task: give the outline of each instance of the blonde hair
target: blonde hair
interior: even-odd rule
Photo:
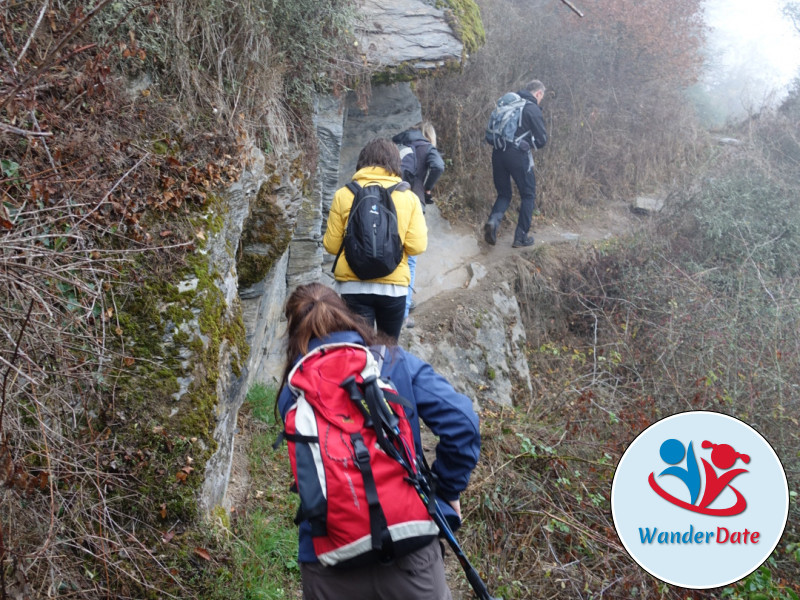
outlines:
[[[422,121],[417,127],[421,132],[424,137],[435,147],[437,144],[437,140],[436,133],[434,127],[432,123],[428,121]]]

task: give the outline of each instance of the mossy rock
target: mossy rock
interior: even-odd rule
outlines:
[[[282,209],[276,204],[276,197],[272,191],[277,185],[273,177],[262,185],[252,206],[250,215],[244,224],[241,240],[242,250],[237,263],[238,281],[240,287],[248,287],[264,279],[275,263],[287,249],[292,236],[292,231]]]
[[[480,13],[480,9],[474,0],[438,0],[437,7],[446,9],[449,18],[449,23],[458,38],[464,46],[465,52],[472,53],[485,44],[486,36]]]
[[[248,353],[241,313],[228,305],[219,284],[222,278],[210,264],[201,242],[200,247],[159,257],[151,254],[140,254],[121,277],[136,282],[123,297],[115,296],[119,362],[113,388],[114,406],[108,425],[122,451],[120,471],[136,477],[138,498],[120,499],[131,518],[158,527],[167,522],[191,523],[198,515],[197,496],[204,477],[205,464],[218,448],[213,436],[219,400],[217,391],[220,369],[230,368],[237,376]],[[230,349],[231,364],[220,364],[220,357],[228,355],[224,348]],[[191,281],[191,286],[180,288],[176,282]]]

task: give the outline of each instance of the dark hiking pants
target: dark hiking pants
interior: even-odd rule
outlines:
[[[351,311],[365,318],[370,326],[376,325],[379,330],[398,340],[402,327],[405,313],[406,295],[395,297],[376,294],[342,294],[342,298]]]
[[[512,196],[512,178],[519,191],[521,200],[514,239],[524,239],[527,235],[531,225],[533,211],[535,207],[535,200],[536,182],[530,153],[511,147],[506,150],[494,149],[492,155],[493,182],[498,194],[488,220],[496,225],[500,223],[511,202]]]
[[[441,547],[437,539],[427,546],[395,561],[389,565],[380,565],[351,569],[339,569],[323,566],[318,563],[301,563],[301,572],[303,591],[303,600],[453,600],[446,582]]]

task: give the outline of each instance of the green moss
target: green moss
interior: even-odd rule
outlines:
[[[212,234],[218,234],[222,231],[225,222],[224,213],[225,212],[222,199],[215,194],[209,194],[207,198],[208,210],[204,217],[208,228],[208,232]]]
[[[386,68],[373,74],[371,79],[372,85],[391,85],[389,84],[413,81],[419,78],[420,74],[410,63],[402,63],[394,67]]]
[[[387,85],[400,82],[412,82],[417,80],[421,77],[434,77],[443,75],[449,73],[461,71],[462,63],[460,60],[448,60],[442,65],[434,69],[427,70],[423,72],[416,69],[412,63],[402,63],[396,66],[387,68],[373,74],[371,80],[372,85]]]
[[[124,298],[116,297],[116,318],[119,324],[119,375],[114,382],[114,395],[117,412],[125,416],[114,423],[114,436],[131,457],[125,465],[139,483],[138,497],[120,499],[130,517],[156,527],[175,522],[189,523],[198,517],[197,496],[207,461],[218,448],[213,436],[218,403],[217,390],[220,369],[219,358],[224,344],[231,348],[231,368],[238,377],[248,353],[244,326],[240,312],[230,317],[223,293],[217,284],[222,278],[210,265],[208,253],[197,251],[177,256],[139,255],[121,279],[137,282]],[[194,224],[203,221],[210,230],[222,231],[225,218],[221,202],[208,213],[191,217]],[[194,290],[181,291],[172,282],[197,280]]]
[[[237,266],[239,287],[246,287],[261,281],[269,272],[288,247],[292,234],[281,208],[277,205],[272,190],[280,185],[280,178],[274,182],[275,174],[270,180],[262,185],[251,207],[251,213],[244,225],[241,244],[242,249]]]
[[[275,261],[274,257],[270,255],[248,254],[243,254],[238,263],[237,267],[239,279],[239,286],[246,287],[252,285],[262,280],[271,268]]]
[[[463,44],[466,53],[473,53],[485,43],[486,36],[480,13],[480,9],[474,0],[441,0],[436,3],[438,7],[448,9],[448,20],[456,35]]]

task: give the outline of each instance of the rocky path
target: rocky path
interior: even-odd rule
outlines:
[[[429,207],[426,216],[429,232],[428,250],[418,258],[415,287],[415,299],[421,314],[425,302],[446,291],[466,287],[472,280],[476,282],[497,265],[508,263],[516,256],[525,256],[543,244],[589,242],[608,239],[628,231],[637,223],[638,217],[631,212],[629,203],[618,202],[607,206],[600,214],[587,215],[580,223],[570,225],[554,222],[544,225],[534,224],[533,230],[536,241],[533,247],[517,249],[511,248],[514,224],[516,216],[509,213],[498,231],[497,245],[491,246],[483,241],[482,231],[452,224],[443,218],[435,204]]]
[[[557,222],[546,224],[534,224],[535,245],[529,248],[513,249],[511,245],[516,215],[509,215],[499,229],[497,244],[493,247],[483,241],[482,229],[453,225],[443,218],[435,205],[429,206],[426,215],[429,232],[427,251],[418,258],[415,284],[417,308],[413,314],[417,324],[414,329],[403,329],[399,343],[415,353],[425,353],[425,338],[441,338],[440,326],[465,306],[479,307],[490,306],[492,293],[508,276],[507,266],[513,267],[518,260],[532,259],[538,249],[544,244],[574,244],[604,240],[629,232],[642,223],[641,218],[632,212],[628,203],[619,202],[605,207],[600,214],[587,215],[580,221],[568,226]],[[447,577],[454,600],[467,600],[474,597],[459,563],[448,546],[445,555]],[[432,433],[422,426],[423,449],[431,462],[436,441]],[[451,372],[440,370],[460,388],[458,378],[467,378],[468,366],[462,363]],[[438,371],[442,368],[442,364],[434,364]],[[473,565],[480,571],[478,562]]]

